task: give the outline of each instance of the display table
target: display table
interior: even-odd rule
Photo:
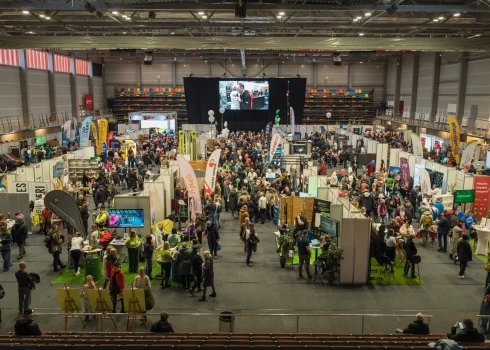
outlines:
[[[126,240],[124,239],[115,239],[111,241],[110,245],[112,245],[117,251],[118,261],[121,262],[127,262],[129,261],[128,254],[128,250],[125,244]]]
[[[480,225],[475,225],[474,227],[477,233],[478,237],[478,242],[475,254],[480,255],[485,255],[485,257],[488,253],[488,242],[490,234],[490,229],[486,227],[478,226]]]

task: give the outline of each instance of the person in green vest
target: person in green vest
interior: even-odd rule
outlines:
[[[129,238],[128,238],[125,243],[127,250],[128,248],[129,268],[129,273],[137,273],[138,271],[138,257],[140,249],[141,242],[139,238],[134,230],[131,230]]]

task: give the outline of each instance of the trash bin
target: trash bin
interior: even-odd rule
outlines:
[[[100,258],[101,257],[97,254],[86,254],[85,257],[85,277],[88,275],[92,275],[95,282],[99,281],[101,279],[102,275],[102,266]]]
[[[234,317],[232,312],[226,311],[220,313],[219,322],[219,332],[233,333],[234,331],[234,323],[235,317]]]

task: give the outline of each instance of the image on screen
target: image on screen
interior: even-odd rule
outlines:
[[[226,81],[219,81],[219,89],[220,107],[223,107],[228,110],[268,110],[269,104],[269,81],[246,81],[242,80],[232,81],[228,80]]]
[[[109,219],[109,228],[140,228],[144,227],[144,213],[142,209],[108,209]]]

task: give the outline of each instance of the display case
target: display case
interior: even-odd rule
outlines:
[[[341,125],[361,125],[372,124],[376,114],[376,111],[373,94],[374,91],[367,91],[360,89],[339,89],[317,88],[306,90],[303,118],[303,124],[320,124]],[[326,119],[326,113],[331,113],[331,119]]]
[[[70,180],[75,181],[82,181],[83,171],[86,171],[88,177],[92,177],[97,178],[99,173],[99,165],[98,161],[94,158],[95,159],[68,159],[68,171]]]
[[[454,201],[454,196],[451,194],[441,194],[443,195],[434,196],[437,198],[441,198],[441,201],[444,207],[444,209],[451,210],[449,209],[453,209]]]

